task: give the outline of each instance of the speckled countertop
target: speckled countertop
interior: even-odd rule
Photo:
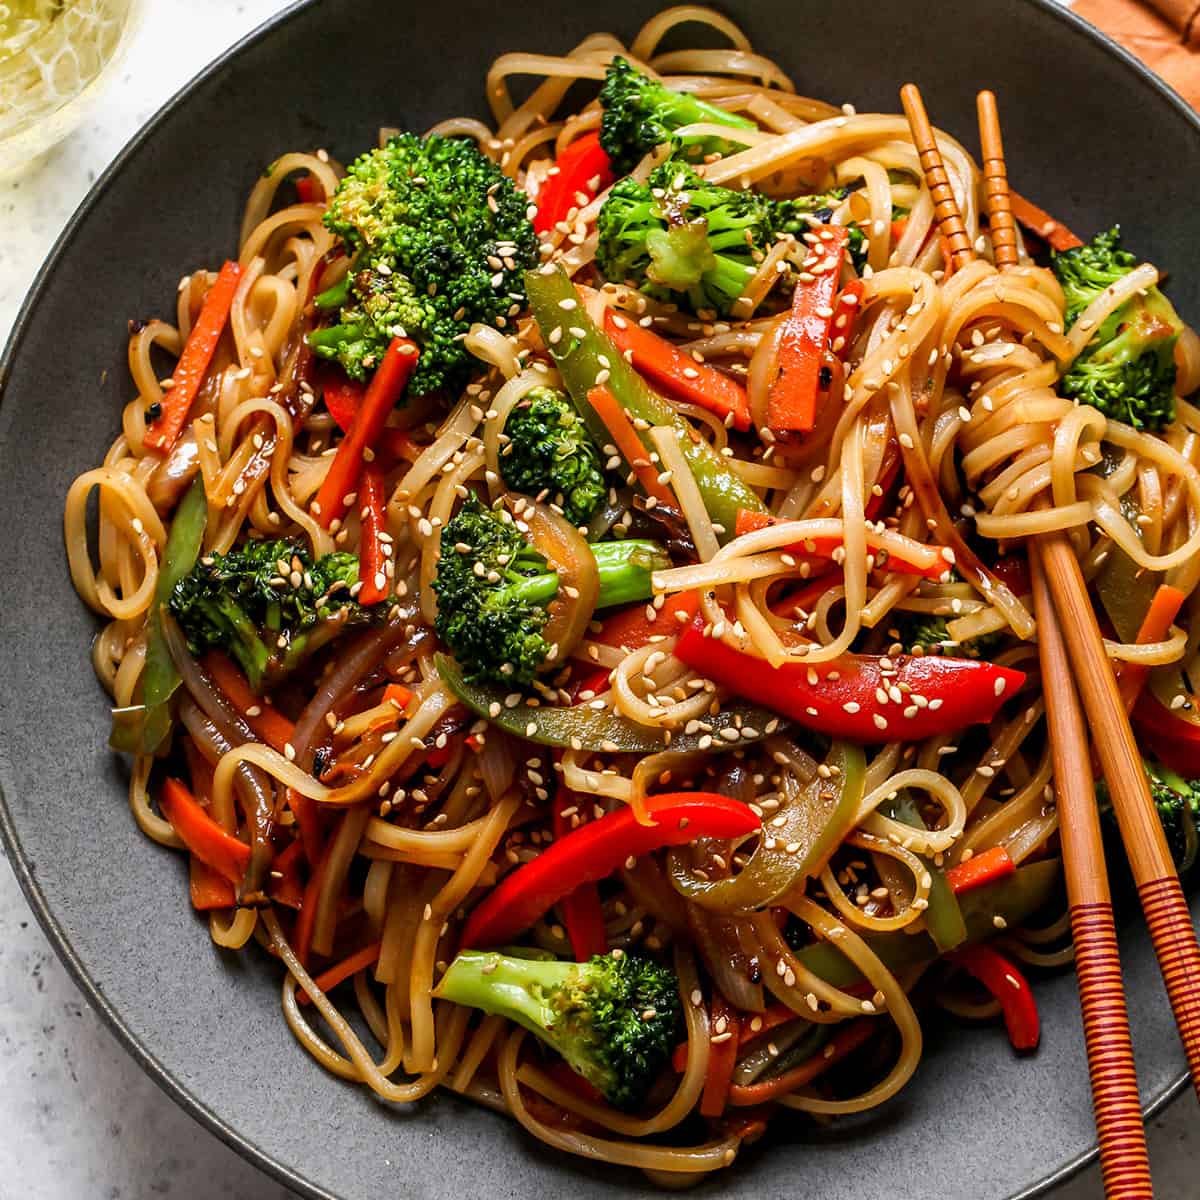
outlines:
[[[255,1200],[284,1200],[293,1194],[269,1181],[181,1111],[140,1071],[82,999],[29,912],[9,869],[0,865],[0,1200],[139,1200],[161,1196]],[[149,116],[208,61],[285,5],[274,0],[145,0],[145,14],[120,70],[111,81],[90,121],[23,178],[0,184],[0,343],[4,340],[47,251],[97,175]],[[1149,1142],[1159,1197],[1182,1200],[1198,1194],[1192,1162],[1200,1151],[1200,1127],[1195,1100],[1189,1092],[1153,1122]],[[1054,1200],[1087,1200],[1102,1193],[1095,1168],[1056,1192]]]

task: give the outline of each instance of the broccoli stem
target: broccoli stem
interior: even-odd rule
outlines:
[[[651,576],[654,571],[664,569],[670,565],[670,560],[656,542],[644,538],[591,543],[590,547],[596,560],[599,582],[597,608],[605,608],[648,599],[653,595]],[[553,599],[558,591],[558,576],[551,572],[515,579],[508,591],[514,600],[541,605]]]
[[[563,987],[580,968],[573,962],[512,957],[495,952],[464,950],[459,953],[446,972],[435,991],[439,997],[513,1020],[541,1038],[554,1028],[555,1012],[545,1001],[547,991]]]
[[[321,292],[314,297],[314,303],[317,308],[324,309],[339,308],[346,303],[349,297],[352,275],[352,271],[348,271],[341,280]]]
[[[651,578],[653,572],[670,567],[670,561],[660,546],[652,540],[630,540],[594,543],[590,546],[597,562],[599,581],[598,609],[649,599],[653,593]]]
[[[672,129],[699,123],[713,123],[736,129],[756,129],[754,122],[738,114],[730,112],[700,99],[690,93],[675,91],[660,85],[653,87],[653,99],[658,119]]]
[[[254,691],[260,690],[271,658],[271,651],[263,641],[254,623],[240,606],[229,598],[220,598],[212,606],[229,624],[235,635],[229,643],[229,649],[242,668]]]
[[[358,324],[337,324],[315,330],[308,335],[308,343],[313,350],[323,349],[334,351],[345,342],[354,340],[362,336],[362,326]]]
[[[513,602],[543,605],[554,599],[558,590],[558,577],[553,572],[534,576],[517,577],[504,592]]]

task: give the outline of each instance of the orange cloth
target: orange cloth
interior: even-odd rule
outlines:
[[[1179,93],[1194,108],[1200,109],[1200,0],[1077,0],[1072,10],[1095,25],[1132,53]]]

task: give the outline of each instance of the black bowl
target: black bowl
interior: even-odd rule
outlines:
[[[243,198],[265,163],[286,149],[324,146],[345,159],[372,141],[381,123],[421,129],[450,114],[483,112],[483,76],[492,57],[505,50],[563,51],[599,24],[628,37],[658,5],[630,0],[603,7],[466,2],[402,11],[390,0],[331,1],[292,8],[211,67],[155,117],[98,183],[59,241],[22,313],[0,369],[0,505],[6,513],[0,610],[0,781],[7,801],[0,822],[13,864],[34,910],[81,987],[146,1070],[184,1107],[253,1161],[310,1197],[573,1195],[592,1198],[658,1194],[639,1176],[550,1153],[503,1119],[443,1094],[404,1110],[329,1077],[294,1042],[279,1013],[279,970],[261,954],[222,954],[187,905],[184,860],[143,840],[125,806],[125,766],[106,749],[107,708],[86,656],[95,624],[71,590],[62,549],[61,506],[71,478],[99,461],[126,397],[125,319],[170,312],[181,273],[222,260],[234,248]],[[1082,232],[1121,222],[1139,253],[1181,270],[1200,236],[1193,186],[1200,173],[1198,122],[1175,95],[1077,19],[1043,0],[842,0],[837,6],[748,0],[727,6],[762,51],[778,59],[805,93],[895,112],[899,84],[919,81],[935,120],[974,145],[974,92],[986,84],[1000,94],[1011,173],[1019,187]],[[909,1192],[984,1200],[1032,1194],[1079,1167],[1095,1150],[1075,983],[1069,972],[1038,985],[1045,1035],[1035,1057],[1016,1059],[1001,1028],[932,1028],[920,1072],[896,1100],[865,1117],[747,1151],[735,1169],[701,1185],[703,1193],[762,1199],[800,1194],[863,1200]],[[1149,945],[1132,917],[1122,946],[1145,1103],[1155,1108],[1180,1084],[1183,1060]],[[1171,290],[1184,315],[1200,318],[1200,275],[1181,271]]]

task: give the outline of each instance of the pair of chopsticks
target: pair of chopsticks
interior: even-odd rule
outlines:
[[[1029,552],[1063,853],[1092,1092],[1106,1195],[1123,1199],[1153,1196],[1103,848],[1098,821],[1083,702],[1145,916],[1195,1086],[1200,1095],[1200,948],[1148,783],[1077,558],[1065,535],[1059,531],[1030,538]],[[986,205],[995,264],[1002,271],[1017,265],[1019,256],[995,96],[984,90],[977,99]],[[954,270],[973,259],[973,249],[950,185],[919,90],[911,83],[901,90],[902,102]]]

